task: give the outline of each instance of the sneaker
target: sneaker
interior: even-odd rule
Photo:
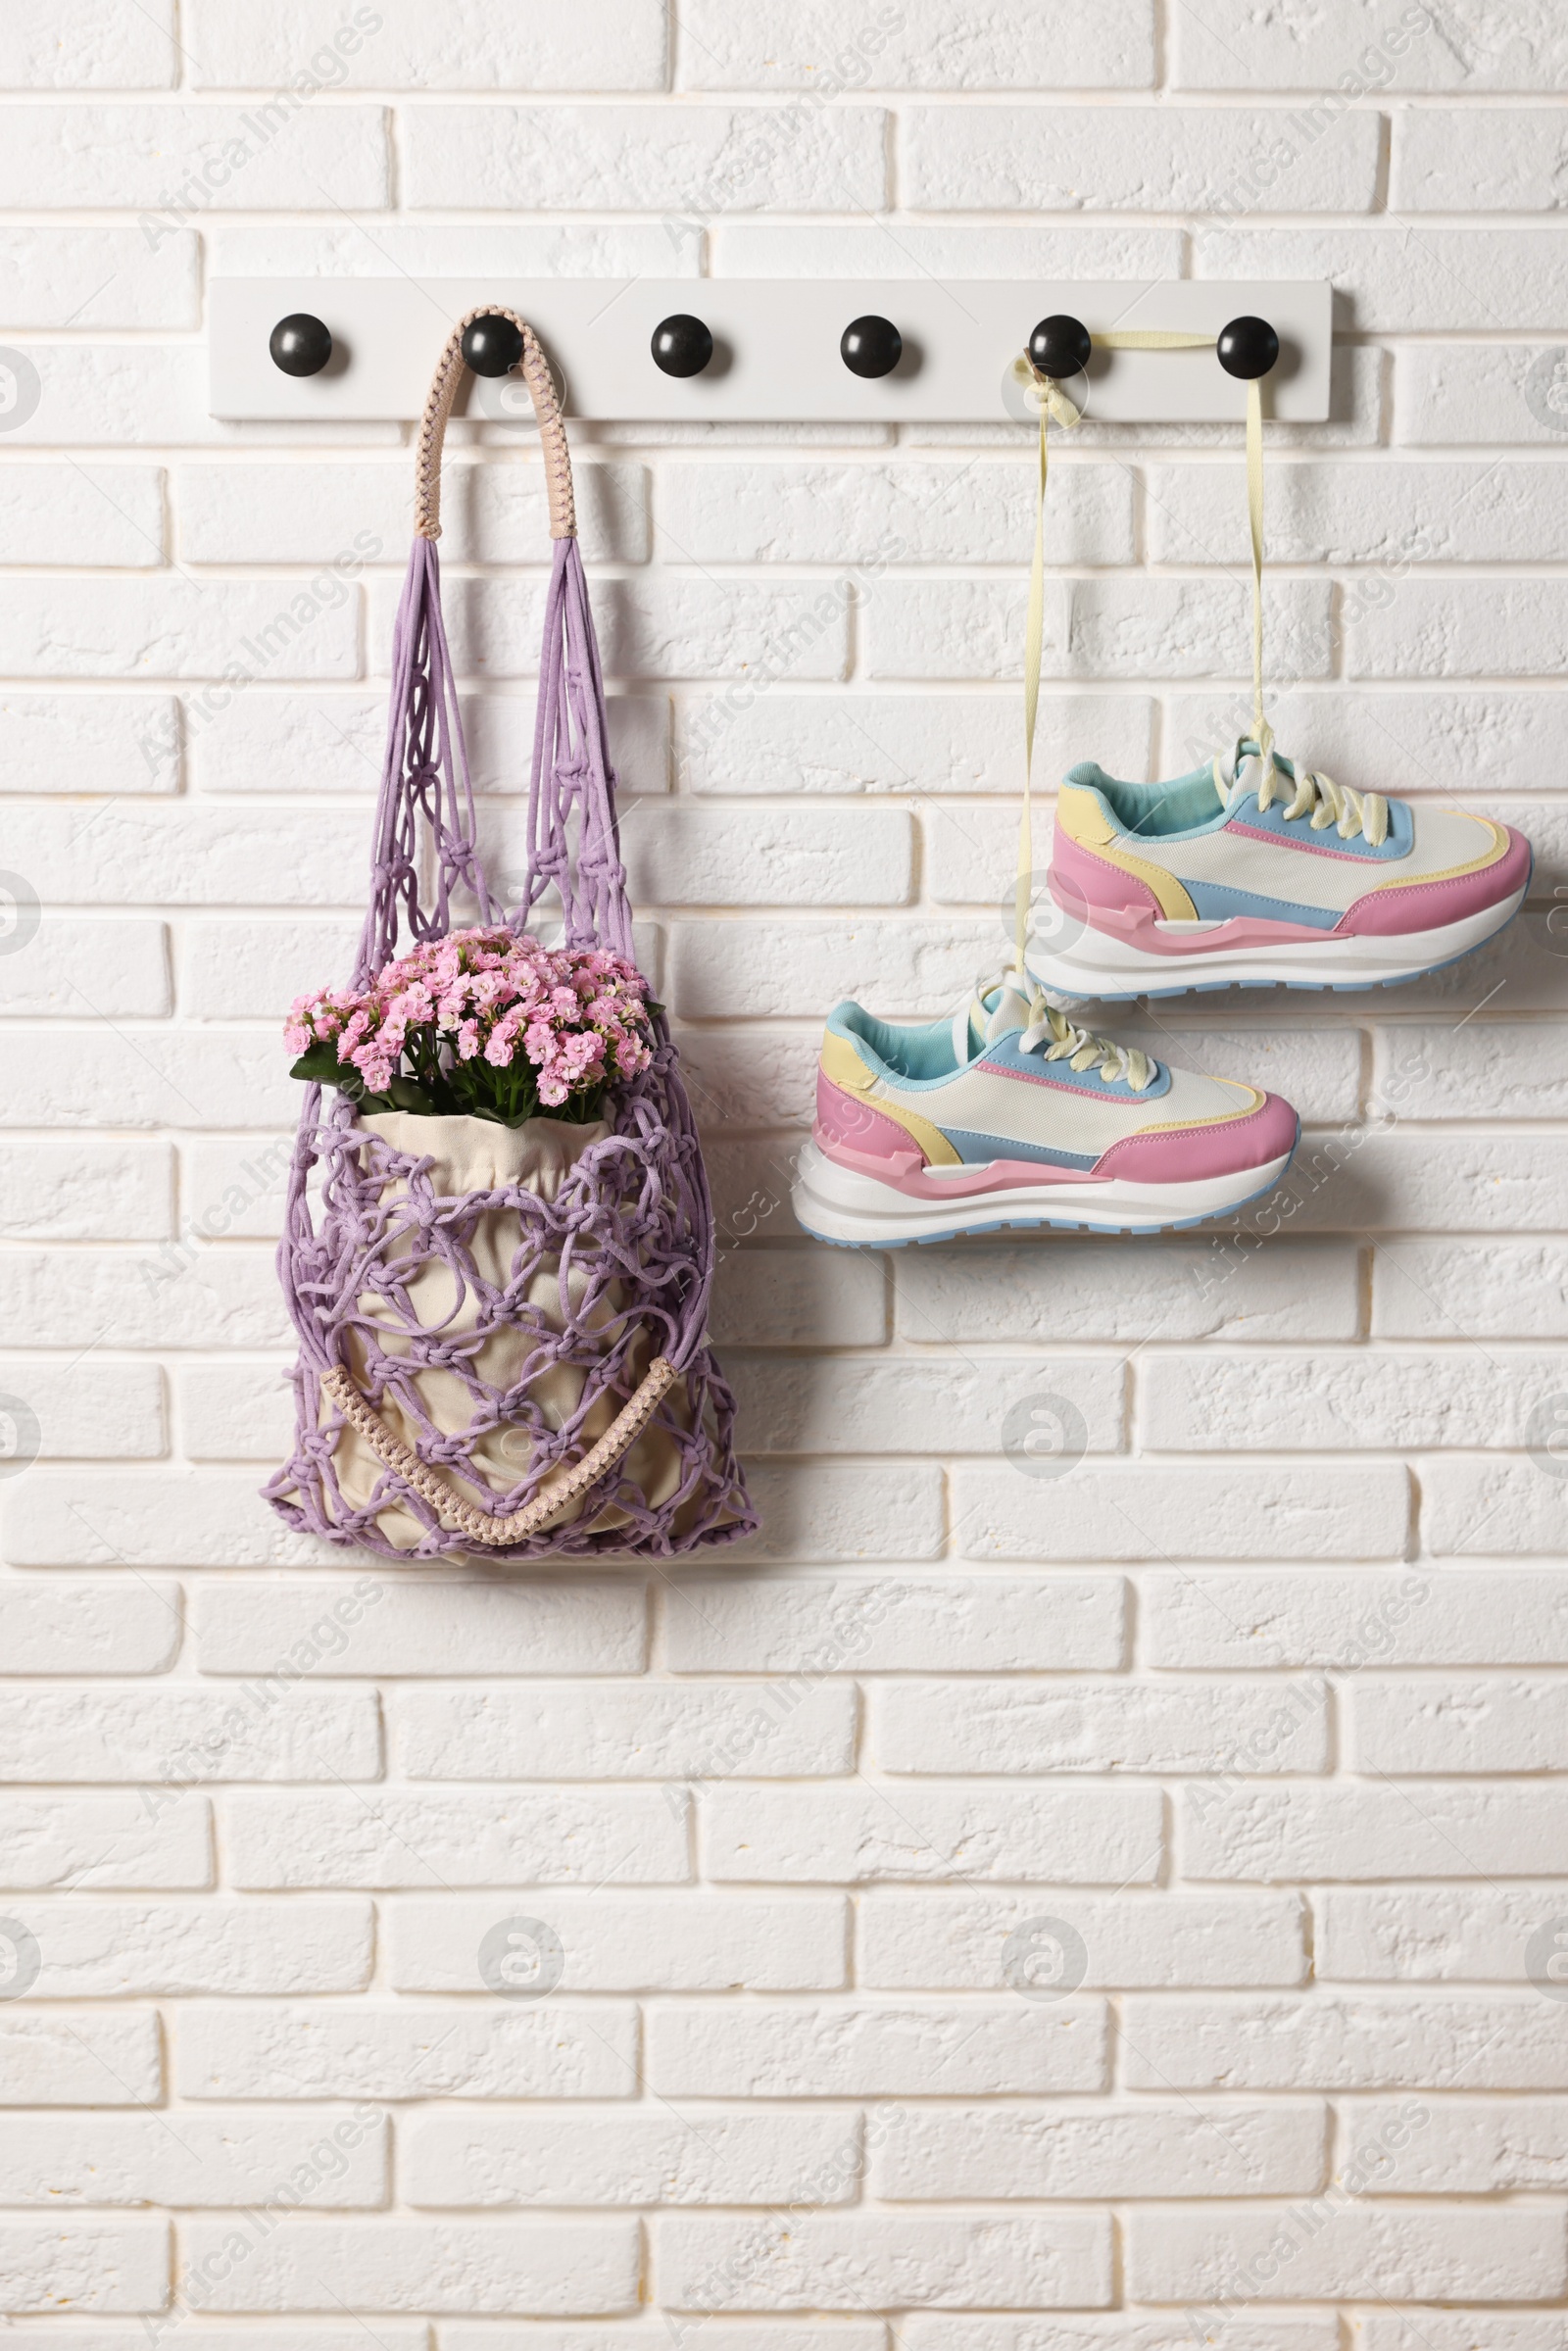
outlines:
[[[1529,843],[1511,828],[1459,811],[1355,793],[1278,756],[1270,772],[1252,738],[1243,738],[1232,755],[1170,784],[1145,785],[1112,780],[1091,761],[1070,770],[1059,795],[1049,884],[1056,909],[1054,936],[1031,957],[1042,986],[1053,996],[1119,1001],[1240,985],[1352,990],[1410,980],[1471,952],[1506,924],[1524,901],[1533,862]]]
[[[1026,997],[1010,977],[962,1004],[953,1019],[922,1027],[887,1024],[847,1000],[828,1019],[818,1073],[816,1121],[793,1194],[797,1219],[813,1236],[842,1245],[897,1246],[1016,1226],[1058,1225],[1109,1232],[1152,1232],[1227,1214],[1279,1181],[1295,1149],[1299,1121],[1288,1102],[1246,1085],[1189,1073],[1077,1028],[1032,986]]]

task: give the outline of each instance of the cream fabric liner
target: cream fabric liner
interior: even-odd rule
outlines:
[[[578,1124],[539,1117],[514,1130],[467,1116],[431,1118],[396,1111],[366,1116],[361,1123],[399,1151],[435,1158],[429,1177],[437,1196],[456,1198],[514,1185],[550,1201],[581,1153],[611,1131],[607,1123]],[[476,1327],[477,1308],[471,1296],[459,1300],[457,1279],[441,1259],[426,1259],[408,1283],[408,1300],[422,1327],[454,1337]],[[483,1279],[499,1288],[508,1280],[523,1235],[517,1210],[498,1206],[478,1210],[466,1243]],[[622,1458],[651,1505],[666,1500],[680,1482],[680,1454],[667,1433],[656,1425],[638,1437]],[[533,1448],[525,1426],[489,1431],[472,1447],[473,1468],[499,1497],[525,1476]],[[415,1374],[424,1411],[444,1434],[463,1434],[474,1414],[470,1392],[457,1375],[434,1367]],[[345,1500],[362,1508],[387,1474],[362,1434],[346,1424],[339,1433],[333,1463]],[[506,1328],[486,1338],[472,1361],[476,1375],[498,1390],[514,1386],[534,1348],[528,1328]],[[587,1376],[580,1368],[558,1364],[531,1382],[528,1393],[553,1430],[562,1427],[580,1401]],[[551,1330],[562,1330],[559,1255],[544,1260],[527,1288],[526,1302]],[[359,1298],[359,1311],[379,1326],[379,1347],[389,1356],[411,1351],[401,1319],[372,1292]],[[398,1548],[415,1548],[426,1531],[411,1509],[389,1502],[376,1515],[381,1533]],[[389,1384],[375,1407],[391,1434],[416,1451],[421,1430]],[[607,1395],[593,1404],[579,1437],[584,1450],[612,1425],[619,1405]],[[627,1379],[634,1388],[647,1372],[653,1354],[646,1333],[638,1333],[628,1353]],[[344,1365],[367,1396],[365,1350],[351,1331],[344,1348]],[[617,1283],[597,1311],[601,1324],[612,1320],[623,1296]],[[667,1402],[684,1421],[690,1414],[683,1381],[675,1383]],[[587,1274],[574,1267],[567,1285],[574,1309],[587,1289]],[[552,1517],[550,1526],[570,1524],[585,1506],[573,1501]],[[624,1514],[606,1507],[594,1517],[599,1528],[625,1524]],[[408,1190],[400,1178],[385,1187],[382,1200],[396,1200]],[[322,1396],[321,1426],[335,1415],[330,1399]],[[445,1473],[463,1493],[468,1482],[450,1468]],[[389,1259],[412,1253],[407,1242],[388,1251]]]

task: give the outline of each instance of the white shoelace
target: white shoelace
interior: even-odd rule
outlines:
[[[1032,813],[1032,765],[1043,655],[1044,588],[1044,533],[1050,423],[1068,428],[1081,421],[1081,412],[1054,378],[1039,375],[1026,352],[1013,361],[1011,373],[1038,418],[1038,457],[1035,530],[1026,619],[1024,672],[1025,753],[1015,889],[1015,967],[1025,966],[1033,871]],[[1266,774],[1272,772],[1273,735],[1264,717],[1262,573],[1263,526],[1263,435],[1260,380],[1247,382],[1247,492],[1252,576],[1253,730],[1259,745]],[[1119,328],[1093,332],[1092,344],[1102,349],[1139,351],[1213,350],[1213,336],[1180,331]]]
[[[1297,770],[1294,790],[1270,758],[1256,793],[1260,812],[1266,812],[1276,797],[1292,796],[1282,811],[1288,822],[1307,815],[1314,831],[1336,826],[1340,838],[1348,840],[1359,830],[1372,848],[1382,845],[1388,834],[1388,800],[1379,793],[1358,794],[1320,771]],[[1227,779],[1224,760],[1217,755],[1212,764],[1214,782],[1222,802],[1228,806],[1235,783]]]
[[[1066,1060],[1074,1071],[1082,1072],[1093,1068],[1109,1083],[1125,1082],[1133,1093],[1144,1091],[1155,1077],[1158,1065],[1141,1051],[1095,1035],[1071,1022],[1063,1012],[1050,1005],[1038,987],[1032,985],[1027,1001],[1028,1019],[1017,1041],[1022,1053],[1038,1053],[1049,1061]],[[1021,1001],[1016,973],[1007,973],[1003,980],[977,992],[969,1017],[984,1029],[991,1017],[985,1009],[985,997],[1000,988]]]

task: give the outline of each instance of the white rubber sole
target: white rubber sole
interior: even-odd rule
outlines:
[[[1272,986],[1348,992],[1410,981],[1466,955],[1500,930],[1518,910],[1526,894],[1523,888],[1504,902],[1459,921],[1433,929],[1392,936],[1358,936],[1166,956],[1140,950],[1110,934],[1086,925],[1065,950],[1031,952],[1030,965],[1048,996],[1068,1003],[1172,997],[1234,987]]]
[[[796,1218],[813,1237],[841,1246],[895,1247],[1018,1227],[1047,1225],[1110,1233],[1150,1233],[1195,1225],[1226,1215],[1275,1187],[1290,1163],[1291,1151],[1262,1165],[1227,1176],[1159,1185],[1121,1180],[1032,1186],[956,1197],[951,1202],[912,1197],[858,1171],[841,1166],[811,1142],[806,1148],[793,1197]]]

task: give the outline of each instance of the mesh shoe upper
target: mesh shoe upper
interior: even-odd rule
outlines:
[[[1093,1037],[1007,987],[997,987],[961,1009],[955,1020],[917,1029],[881,1022],[847,1001],[829,1016],[822,1053],[822,1078],[905,1130],[930,1167],[1024,1159],[1088,1170],[1116,1146],[1145,1135],[1174,1135],[1251,1120],[1274,1099],[1250,1086],[1193,1073]]]
[[[1070,770],[1058,799],[1057,825],[1069,843],[1144,884],[1165,920],[1224,920],[1243,914],[1321,931],[1334,930],[1368,896],[1455,879],[1496,866],[1499,897],[1514,887],[1514,837],[1505,826],[1454,809],[1358,796],[1277,756],[1272,785],[1254,746],[1244,740],[1232,756],[1169,784],[1138,785],[1115,781],[1091,762]],[[1413,929],[1428,918],[1425,899],[1407,901]]]

